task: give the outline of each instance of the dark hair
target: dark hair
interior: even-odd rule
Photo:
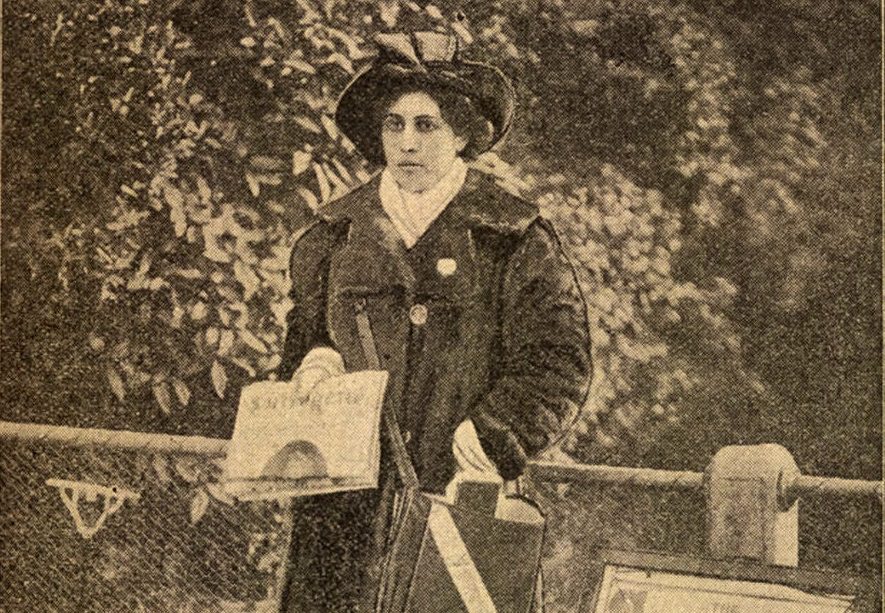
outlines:
[[[379,99],[370,116],[377,128],[379,137],[372,145],[372,150],[367,153],[368,161],[383,165],[385,160],[380,134],[382,122],[390,107],[403,96],[413,93],[426,93],[438,104],[442,116],[456,135],[464,139],[467,143],[461,153],[462,158],[470,160],[486,150],[493,136],[494,129],[490,121],[477,110],[472,100],[467,96],[448,87],[435,87],[422,84],[405,84],[393,89]]]

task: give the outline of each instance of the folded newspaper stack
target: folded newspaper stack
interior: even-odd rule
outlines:
[[[361,371],[330,377],[316,385],[305,403],[297,399],[294,386],[287,382],[261,382],[245,387],[241,393],[234,429],[225,461],[224,486],[228,493],[240,500],[250,500],[295,497],[377,487],[380,452],[379,428],[387,376],[385,371]]]

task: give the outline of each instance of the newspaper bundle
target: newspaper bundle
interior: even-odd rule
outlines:
[[[227,492],[241,500],[284,498],[377,487],[380,452],[380,421],[387,376],[385,371],[361,371],[327,378],[316,385],[305,403],[298,400],[293,384],[286,382],[260,382],[243,389],[225,464],[224,486]]]

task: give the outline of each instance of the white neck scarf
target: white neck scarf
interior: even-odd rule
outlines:
[[[420,193],[413,193],[402,190],[396,182],[390,170],[386,168],[382,173],[379,189],[379,196],[384,210],[401,236],[407,248],[411,248],[415,244],[461,189],[466,179],[467,166],[461,158],[457,156],[448,172],[430,189]]]

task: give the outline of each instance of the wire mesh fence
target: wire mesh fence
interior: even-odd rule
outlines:
[[[289,531],[289,513],[283,503],[237,503],[225,496],[217,484],[219,468],[211,458],[96,448],[74,448],[45,443],[0,441],[0,485],[2,492],[0,515],[0,602],[4,611],[140,611],[172,613],[271,611],[277,606],[279,578]]]
[[[1,423],[0,434],[0,601],[1,611],[136,611],[180,613],[277,611],[291,526],[292,505],[276,501],[234,502],[219,485],[224,440]],[[599,578],[587,573],[600,549],[646,550],[704,556],[706,502],[696,474],[583,466],[602,475],[569,484],[555,482],[578,469],[566,466],[546,473],[537,465],[527,491],[547,511],[548,528],[544,562],[548,613],[579,610]],[[800,507],[802,565],[875,577],[881,573],[881,487],[875,485],[874,496],[850,499],[818,499]]]

